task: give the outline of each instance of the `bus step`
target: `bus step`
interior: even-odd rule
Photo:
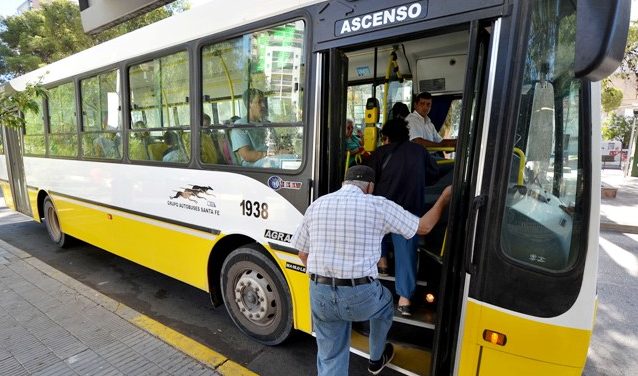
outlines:
[[[400,323],[423,328],[434,330],[436,322],[436,316],[435,312],[431,309],[426,308],[422,307],[412,307],[412,316],[402,316],[399,312],[395,310],[393,321]]]
[[[378,279],[380,280],[394,283],[395,281],[395,277],[393,276],[379,276]],[[428,282],[423,280],[417,280],[416,285],[417,283],[417,286],[427,287],[428,286]]]

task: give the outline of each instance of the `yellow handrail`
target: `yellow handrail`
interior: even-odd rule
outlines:
[[[349,149],[346,154],[345,168],[344,175],[344,182],[346,177],[346,176],[348,168],[349,168],[350,153]]]
[[[384,121],[388,121],[388,107],[387,102],[389,87],[389,82],[393,68],[396,70],[397,78],[400,80],[402,76],[399,70],[399,66],[397,62],[397,57],[396,50],[393,50],[390,56],[390,60],[387,67],[386,71],[384,87],[384,96],[383,100],[384,116]]]
[[[524,170],[526,163],[526,158],[525,154],[520,148],[514,147],[514,148],[513,152],[517,155],[519,156],[520,160],[518,172],[517,183],[519,185],[523,185],[524,181]]]

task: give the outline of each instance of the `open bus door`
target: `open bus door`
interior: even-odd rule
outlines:
[[[26,185],[23,160],[22,156],[21,137],[19,130],[3,127],[1,129],[5,143],[6,160],[11,197],[4,197],[9,207],[13,203],[13,209],[26,215],[31,216],[32,214]]]
[[[444,369],[445,373],[481,375],[573,375],[582,373],[595,317],[598,234],[599,160],[596,156],[600,134],[600,85],[594,82],[608,75],[618,66],[625,41],[622,37],[628,3],[610,2],[540,0],[515,3],[511,16],[500,18],[494,24],[482,128],[473,170],[477,176],[471,190],[472,202],[465,227],[462,270],[466,275],[461,297],[462,309],[459,317],[455,363]],[[591,23],[598,30],[611,30],[608,38],[599,32],[587,48],[579,47],[583,37],[592,31]]]

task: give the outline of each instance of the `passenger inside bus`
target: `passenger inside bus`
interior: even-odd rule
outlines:
[[[362,157],[369,158],[369,154],[364,150],[361,138],[354,134],[354,121],[351,119],[346,119],[345,134],[345,144],[346,150],[350,152],[350,157],[348,161],[348,166],[352,166],[358,164],[357,160],[362,160]],[[357,156],[361,156],[358,159]]]
[[[99,158],[116,159],[120,158],[120,154],[119,149],[120,139],[118,133],[108,132],[103,132],[94,140],[93,144],[95,153],[95,156]]]
[[[247,116],[237,120],[234,124],[239,125],[243,125],[247,124],[254,125],[254,127],[246,128],[232,129],[230,137],[233,151],[239,156],[241,165],[249,167],[274,168],[282,168],[282,161],[298,159],[292,150],[284,149],[278,149],[269,150],[267,142],[269,135],[275,135],[274,129],[264,127],[263,124],[267,123],[268,107],[266,98],[264,92],[258,89],[250,88],[244,92],[243,97],[244,103],[248,112]]]
[[[179,142],[179,138],[177,134],[173,131],[168,131],[164,133],[164,142],[167,146],[167,148],[164,152],[162,158],[162,162],[184,162],[188,160],[187,156],[182,149]]]
[[[134,122],[133,129],[137,131],[133,133],[133,138],[132,142],[129,142],[129,156],[131,160],[148,160],[149,158],[148,149],[147,149],[149,133],[148,131],[138,131],[138,130],[147,128],[145,122],[141,120]]]
[[[396,102],[393,106],[390,111],[390,118],[393,119],[398,119],[396,118],[405,119],[410,113],[408,106],[405,103],[401,102]]]
[[[436,162],[426,149],[415,143],[409,141],[409,131],[407,123],[404,119],[397,118],[389,120],[383,125],[381,132],[386,142],[374,152],[369,164],[375,171],[376,176],[373,194],[388,198],[416,216],[422,216],[427,210],[424,195],[426,186],[433,185],[438,179],[438,167]],[[394,252],[395,268],[395,289],[399,298],[397,310],[403,316],[411,316],[411,299],[416,288],[417,268],[417,250],[419,243],[419,235],[406,240],[402,235],[389,234]],[[380,271],[387,267],[387,247],[382,247],[382,258],[379,262]]]
[[[208,163],[215,164],[224,162],[224,158],[216,144],[216,137],[215,130],[209,128],[211,124],[211,117],[207,114],[203,114],[202,119],[202,127],[203,127],[201,135],[201,158],[204,163]]]
[[[410,130],[410,140],[426,147],[455,147],[457,141],[453,139],[444,140],[439,134],[428,115],[432,107],[432,95],[428,92],[421,92],[416,97],[414,103],[414,111],[405,117],[406,121],[408,121]]]

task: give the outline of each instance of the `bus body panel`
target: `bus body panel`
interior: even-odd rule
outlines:
[[[556,324],[541,322],[538,319],[484,304],[473,299],[469,299],[465,324],[464,343],[463,352],[475,353],[477,349],[466,348],[465,344],[470,347],[481,347],[480,364],[482,370],[485,365],[484,361],[485,349],[490,349],[495,352],[506,353],[515,358],[524,358],[545,363],[580,369],[584,367],[591,334],[591,320],[589,329],[578,329]],[[506,336],[506,343],[502,346],[493,344],[483,339],[483,330],[493,330]],[[513,359],[510,363],[517,363]],[[510,365],[510,369],[514,366]]]
[[[40,213],[38,207],[38,197],[39,191],[37,188],[33,187],[28,187],[27,190],[28,194],[28,198],[32,212],[31,215],[34,220],[40,223],[42,223],[42,218],[39,216],[44,213]]]
[[[271,188],[244,175],[212,171],[188,170],[149,166],[137,166],[69,160],[25,157],[25,168],[32,209],[37,207],[38,191],[46,191],[53,200],[63,232],[205,291],[209,290],[207,270],[210,252],[222,237],[229,234],[240,234],[248,236],[258,242],[273,256],[287,280],[291,294],[295,328],[311,332],[309,305],[308,280],[298,255],[273,249],[288,243],[302,217],[298,210]],[[257,219],[253,212],[250,217],[240,203],[247,199],[268,204],[267,212],[261,211]],[[177,193],[194,185],[204,185],[213,189],[196,196],[183,197]],[[40,216],[35,208],[33,217]],[[253,221],[249,227],[245,225],[246,221]],[[132,181],[137,182],[131,186],[126,183]]]

